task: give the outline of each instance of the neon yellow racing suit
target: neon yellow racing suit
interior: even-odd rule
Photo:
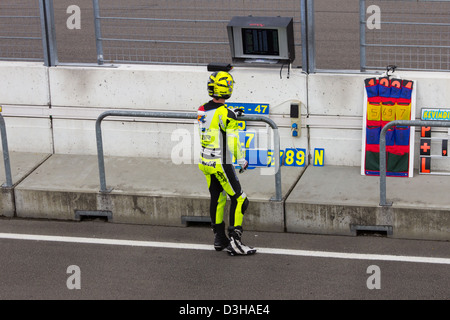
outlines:
[[[230,215],[230,226],[237,227],[241,227],[243,222],[243,216],[249,202],[246,195],[242,190],[241,186],[232,163],[231,154],[237,159],[238,164],[245,163],[245,155],[241,147],[239,139],[238,123],[236,114],[223,104],[215,102],[212,100],[198,108],[198,120],[201,145],[201,153],[200,157],[199,168],[205,175],[211,197],[210,209],[211,221],[214,225],[223,223],[224,210],[228,194],[231,200]]]

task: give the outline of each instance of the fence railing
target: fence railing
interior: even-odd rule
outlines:
[[[40,8],[41,4],[34,0],[26,1],[0,1],[0,60],[30,61],[43,61],[41,22],[41,12]]]
[[[384,69],[387,64],[397,65],[402,70],[421,70],[444,71],[450,70],[450,1],[433,0],[359,0],[360,28],[360,68],[362,72],[368,69]]]
[[[381,131],[380,136],[380,153],[379,157],[380,167],[380,206],[391,206],[393,202],[387,202],[386,197],[386,173],[387,169],[386,160],[386,134],[389,129],[394,126],[415,126],[438,127],[450,127],[450,122],[446,121],[438,121],[408,120],[396,120],[390,122],[385,125]],[[413,132],[410,133],[413,134]]]
[[[197,119],[197,113],[165,112],[128,111],[126,110],[109,110],[111,111],[106,111],[99,115],[96,121],[96,130],[97,150],[100,185],[100,193],[108,193],[113,190],[107,188],[106,179],[104,153],[101,124],[104,118],[112,116],[121,117],[134,117],[161,118],[188,119]],[[239,117],[239,120],[246,121],[251,121],[264,122],[271,126],[273,130],[274,148],[274,155],[280,155],[280,138],[277,126],[275,122],[266,116],[260,115],[245,115]],[[282,201],[281,171],[280,168],[280,157],[275,157],[275,196],[270,200],[277,201]]]
[[[307,0],[284,1],[264,0],[233,1],[225,0],[219,4],[208,0],[195,0],[188,3],[172,0],[145,5],[140,1],[133,0],[125,2],[117,0],[93,0],[93,4],[95,20],[95,28],[99,65],[104,62],[182,64],[205,65],[213,61],[231,62],[230,49],[226,27],[231,18],[238,15],[243,16],[251,15],[258,16],[288,16],[294,18],[296,57],[300,58],[293,64],[299,66],[302,62],[302,33],[301,8]]]
[[[9,0],[0,2],[0,60],[13,61],[42,61],[47,66],[58,65],[53,0],[31,0],[15,1]]]
[[[0,60],[42,61],[48,66],[58,65],[58,45],[63,63],[95,62],[95,51],[97,63],[127,63],[205,65],[213,61],[231,63],[231,54],[226,27],[232,16],[293,16],[296,59],[291,65],[310,73],[323,69],[355,70],[359,67],[361,71],[383,69],[388,65],[397,65],[399,70],[421,70],[450,71],[450,1],[434,0],[362,0],[349,7],[348,2],[338,5],[336,1],[292,0],[249,0],[244,1],[222,0],[219,8],[215,2],[208,0],[146,2],[139,0],[92,0],[92,6],[87,0],[78,4],[83,19],[79,31],[67,31],[69,19],[74,19],[61,2],[49,0],[1,0],[0,5]],[[95,37],[96,48],[88,40]],[[378,13],[372,14],[372,8],[378,8]],[[359,39],[353,39],[359,28]]]

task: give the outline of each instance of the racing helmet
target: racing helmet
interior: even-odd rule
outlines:
[[[234,81],[233,77],[227,72],[223,71],[219,71],[210,75],[207,85],[208,92],[209,96],[217,98],[228,99],[231,97],[233,91]]]

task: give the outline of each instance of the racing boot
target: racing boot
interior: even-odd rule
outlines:
[[[214,234],[214,247],[216,251],[221,251],[226,248],[227,248],[229,244],[229,240],[226,235],[225,232],[225,223],[223,222],[219,224],[212,224],[212,226]]]
[[[228,253],[233,256],[236,255],[250,255],[256,253],[257,250],[255,248],[247,246],[246,245],[242,243],[241,239],[243,231],[242,227],[238,226],[239,227],[231,227],[231,225],[228,229],[229,235],[229,244],[227,248]]]

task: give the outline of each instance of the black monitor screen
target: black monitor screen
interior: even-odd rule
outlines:
[[[278,29],[260,29],[242,28],[243,50],[244,54],[253,55],[264,55],[279,56],[279,50]]]

